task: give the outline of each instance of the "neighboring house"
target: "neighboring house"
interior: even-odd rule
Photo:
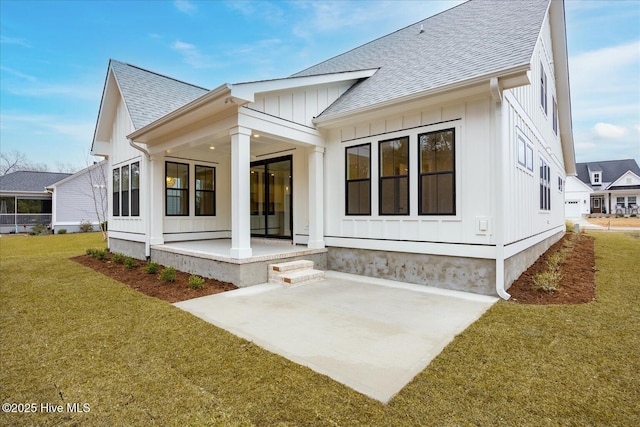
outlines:
[[[47,187],[52,194],[52,228],[56,230],[65,229],[69,232],[79,232],[82,224],[90,223],[96,231],[100,223],[108,219],[108,207],[107,203],[108,197],[107,181],[110,173],[106,161],[102,161],[80,171]]]
[[[579,191],[570,193],[568,187],[566,198],[567,202],[581,199],[579,217],[588,214],[621,214],[625,215],[638,214],[638,205],[640,201],[640,168],[634,159],[625,159],[623,160],[601,161],[576,164],[577,177],[571,177],[573,187]],[[571,205],[567,204],[566,217],[576,217],[577,212],[572,209]]]
[[[566,43],[564,2],[541,0],[514,2],[473,0],[351,50],[287,78],[221,85],[210,91],[114,60],[109,62],[91,153],[108,157],[110,173],[109,249],[139,258],[162,259],[169,252],[195,260],[184,264],[199,274],[222,278],[237,270],[237,285],[244,286],[264,281],[261,253],[254,253],[252,237],[286,240],[302,249],[313,250],[327,269],[507,297],[506,288],[552,244],[564,234],[564,183],[567,175],[575,174]],[[227,239],[230,245],[225,254],[206,254],[202,242]],[[175,249],[177,242],[199,242],[200,250]]]
[[[19,171],[0,177],[0,233],[29,232],[35,224],[40,223],[55,231],[63,228],[70,232],[79,231],[81,223],[88,222],[97,227],[100,222],[96,213],[97,208],[102,218],[108,213],[106,179],[108,172],[107,161],[102,161],[74,174],[45,172]]]
[[[565,184],[565,218],[580,218],[589,214],[590,214],[590,195],[593,191],[590,186],[584,183],[576,176],[567,176]]]
[[[17,171],[0,177],[0,233],[13,233],[30,231],[34,225],[39,223],[50,226],[52,215],[52,195],[45,188],[72,175],[67,173],[61,173],[26,171]]]

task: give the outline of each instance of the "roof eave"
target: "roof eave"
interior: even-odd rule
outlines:
[[[487,89],[489,89],[489,81],[493,78],[497,78],[501,89],[504,90],[526,85],[531,83],[529,72],[531,68],[531,63],[526,63],[520,65],[449,84],[410,94],[405,96],[340,113],[328,115],[320,115],[313,120],[314,124],[321,126],[329,126],[340,122],[356,115],[363,114],[383,108],[420,99],[425,97],[443,94],[449,92],[463,89],[485,83],[487,83]]]
[[[132,141],[136,141],[153,131],[158,130],[169,123],[194,111],[206,105],[231,96],[231,85],[227,84],[223,84],[200,97],[165,115],[126,136]]]

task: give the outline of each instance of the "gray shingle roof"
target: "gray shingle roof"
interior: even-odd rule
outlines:
[[[0,191],[33,192],[41,193],[45,192],[45,188],[67,177],[73,175],[68,173],[39,172],[29,171],[17,171],[0,177]]]
[[[380,68],[375,75],[359,83],[325,110],[320,116],[326,117],[372,106],[379,103],[481,76],[529,63],[549,4],[549,0],[508,1],[500,0],[472,0],[311,67],[293,75],[301,76],[375,68]]]
[[[634,159],[625,159],[623,160],[617,160],[581,163],[576,163],[576,171],[580,180],[588,186],[595,190],[599,190],[606,189],[609,185],[617,180],[628,171],[631,171],[640,177],[640,168]],[[593,171],[600,171],[602,175],[601,176],[602,185],[591,186],[590,170]]]
[[[114,73],[134,126],[136,130],[171,112],[208,92],[206,89],[177,80],[128,64],[111,59],[110,66]]]

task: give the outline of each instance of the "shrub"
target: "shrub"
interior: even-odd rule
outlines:
[[[199,289],[204,285],[205,281],[205,279],[199,276],[195,275],[190,275],[188,282],[189,283],[189,287],[193,289]]]
[[[175,268],[170,266],[162,270],[162,271],[159,275],[159,279],[166,282],[174,282],[176,277],[176,272]]]
[[[132,269],[137,266],[137,261],[130,257],[126,257],[124,261],[124,264],[127,269]]]
[[[99,227],[101,231],[107,231],[108,229],[108,221],[104,221],[99,224]]]
[[[106,255],[106,250],[102,249],[92,248],[90,248],[86,250],[87,255],[88,255],[96,259],[101,260],[105,259]]]
[[[535,276],[533,280],[533,285],[534,289],[538,291],[549,292],[554,292],[558,290],[559,283],[561,278],[561,274],[557,271],[546,271]]]
[[[158,263],[154,262],[149,262],[144,268],[147,273],[150,274],[156,274],[160,270],[160,266]]]
[[[65,234],[67,233],[67,229],[61,228],[63,229],[59,229],[57,233],[58,234]]]
[[[112,261],[118,264],[123,264],[125,261],[125,255],[121,253],[114,253],[111,259],[112,259]]]
[[[566,220],[565,223],[566,231],[568,232],[572,232],[574,231],[574,227],[575,225],[572,221]]]
[[[38,223],[33,226],[31,232],[30,230],[29,234],[35,236],[39,236],[43,235],[47,233],[47,226],[41,223]]]
[[[89,221],[85,221],[83,220],[80,224],[79,228],[80,232],[89,232],[93,231],[93,226]]]
[[[629,216],[632,218],[636,218],[637,216],[638,215],[634,213]]]

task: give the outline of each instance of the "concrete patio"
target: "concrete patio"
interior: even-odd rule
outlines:
[[[175,305],[215,325],[299,364],[306,366],[375,399],[386,403],[432,361],[452,339],[476,320],[498,300],[492,297],[433,288],[328,271],[326,280],[292,288],[286,288],[276,284],[265,284],[177,303]]]

